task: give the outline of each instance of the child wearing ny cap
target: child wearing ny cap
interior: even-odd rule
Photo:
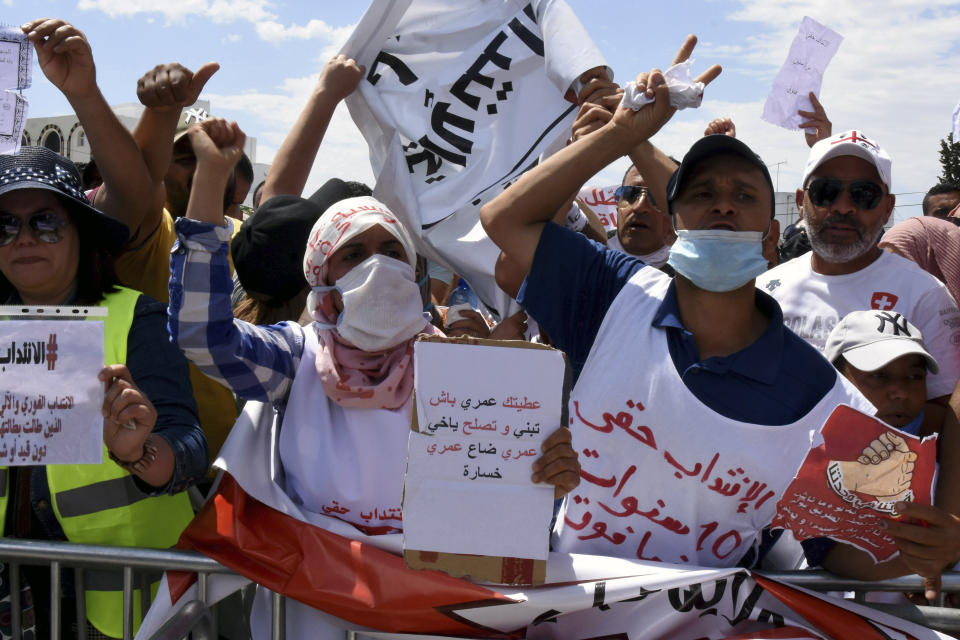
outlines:
[[[915,435],[919,435],[926,398],[926,372],[937,373],[940,365],[926,349],[921,332],[902,315],[895,312],[871,310],[851,312],[842,319],[829,335],[823,353],[834,365],[877,409],[876,416],[891,426]]]
[[[896,428],[914,435],[930,435],[921,432],[926,394],[926,375],[940,370],[937,361],[926,349],[921,332],[901,314],[889,311],[870,310],[850,312],[836,326],[827,338],[824,354],[834,365],[877,409],[876,417]],[[960,531],[960,518],[939,507],[898,501],[895,509],[908,521],[885,521],[883,526],[897,543],[901,555],[876,565],[865,553],[847,545],[821,539],[805,541],[803,547],[817,550],[807,556],[820,555],[822,566],[833,573],[865,580],[880,580],[908,573],[917,573],[924,577],[924,596],[931,602],[940,589],[940,572],[960,561],[960,544],[956,541]],[[873,460],[874,465],[890,455],[881,442]],[[957,489],[947,486],[948,493]]]

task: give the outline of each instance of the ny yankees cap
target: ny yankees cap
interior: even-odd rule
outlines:
[[[853,156],[858,157],[872,164],[876,169],[881,180],[887,188],[888,193],[892,191],[891,180],[892,161],[890,157],[879,145],[875,140],[869,138],[857,130],[848,130],[816,143],[811,149],[802,179],[802,186],[806,187],[811,177],[819,166],[831,159],[842,156]]]
[[[870,372],[881,368],[901,356],[913,354],[923,356],[930,371],[935,374],[939,371],[938,363],[926,349],[921,332],[902,315],[892,311],[869,310],[849,312],[836,326],[828,336],[823,355],[833,363],[841,356],[854,367],[862,371]]]
[[[712,134],[700,138],[686,153],[678,168],[669,179],[667,186],[667,196],[669,212],[673,214],[673,203],[680,194],[682,188],[699,163],[714,156],[723,155],[740,157],[757,167],[761,171],[770,190],[771,196],[771,219],[775,213],[774,196],[774,187],[768,170],[765,164],[759,156],[743,142],[731,136],[723,134]]]
[[[182,109],[174,135],[174,144],[186,135],[188,130],[192,125],[197,124],[213,117],[212,115],[199,105],[195,105],[188,107]]]

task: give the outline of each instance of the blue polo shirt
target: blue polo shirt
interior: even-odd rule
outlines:
[[[701,360],[694,336],[682,324],[677,301],[675,283],[671,283],[666,295],[659,303],[652,325],[665,332],[671,358],[686,387],[709,408],[730,419],[758,425],[782,425],[794,423],[808,413],[834,386],[838,372],[822,355],[784,325],[781,310],[775,299],[756,289],[756,305],[770,321],[764,333],[751,345],[731,355]],[[638,269],[650,268],[637,259],[622,252],[611,250],[561,226],[548,222],[541,236],[530,272],[519,292],[518,301],[546,332],[555,346],[567,354],[575,382],[582,369],[608,309],[625,284]]]

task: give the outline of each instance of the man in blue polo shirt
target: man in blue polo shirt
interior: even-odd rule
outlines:
[[[571,395],[570,419],[575,449],[581,453],[582,483],[567,499],[556,530],[556,550],[719,567],[736,565],[757,543],[778,501],[827,417],[840,402],[872,414],[873,407],[810,346],[784,327],[777,302],[754,287],[754,278],[766,270],[761,245],[773,218],[773,187],[764,163],[743,143],[727,135],[710,135],[695,143],[665,187],[677,238],[668,261],[677,273],[675,280],[629,256],[614,252],[549,222],[571,184],[580,184],[618,157],[657,153],[647,141],[673,114],[662,75],[656,71],[637,78],[637,89],[656,101],[635,111],[621,106],[607,124],[548,159],[483,208],[480,216],[489,235],[525,277],[518,300],[568,356],[578,378]],[[646,165],[643,174],[650,181],[658,178]]]

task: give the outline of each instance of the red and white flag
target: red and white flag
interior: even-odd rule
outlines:
[[[548,561],[546,584],[530,588],[475,584],[439,572],[408,570],[400,554],[400,535],[368,536],[336,518],[301,512],[276,483],[275,437],[278,432],[269,408],[251,403],[233,430],[216,465],[226,470],[216,492],[181,537],[180,548],[198,550],[251,580],[291,598],[287,605],[287,638],[343,637],[341,629],[354,629],[376,638],[412,637],[613,639],[682,638],[806,638],[921,639],[949,637],[872,609],[790,586],[738,568],[710,569],[592,556],[551,553]],[[148,638],[186,601],[197,598],[193,574],[169,572],[137,637]],[[217,600],[245,583],[234,576],[213,576],[209,579],[210,600]],[[265,638],[266,623],[261,619],[253,637]],[[319,629],[331,629],[327,637]]]

